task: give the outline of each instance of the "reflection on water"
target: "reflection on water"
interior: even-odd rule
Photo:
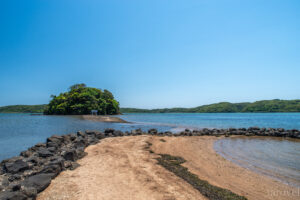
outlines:
[[[221,139],[215,142],[214,147],[217,152],[225,158],[243,167],[248,168],[255,171],[271,177],[293,186],[300,187],[300,140],[284,139],[275,138],[259,137],[237,137],[235,138],[227,138]]]

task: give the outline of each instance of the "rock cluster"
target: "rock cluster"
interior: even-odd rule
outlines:
[[[269,129],[253,127],[247,129],[245,128],[215,129],[187,130],[174,134],[171,132],[159,132],[155,129],[151,129],[144,133],[141,129],[132,130],[131,132],[124,132],[112,129],[107,129],[103,132],[97,131],[93,131],[77,132],[77,134],[69,134],[60,136],[54,135],[47,139],[45,143],[39,143],[25,151],[21,152],[19,156],[4,160],[0,164],[0,200],[10,200],[14,199],[18,200],[29,199],[35,199],[38,193],[44,190],[58,174],[64,170],[72,170],[78,167],[80,165],[75,161],[87,155],[84,151],[87,146],[98,143],[102,139],[108,137],[133,136],[140,135],[177,136],[201,136],[205,135],[218,136],[242,135],[251,136],[270,136],[300,138],[300,131],[296,130],[285,130],[281,128],[275,129]]]

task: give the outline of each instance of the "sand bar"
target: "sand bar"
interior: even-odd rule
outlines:
[[[156,153],[164,153],[183,157],[188,161],[182,165],[189,168],[190,171],[195,174],[201,179],[206,180],[210,183],[217,186],[228,189],[235,193],[245,196],[249,199],[257,200],[262,199],[298,199],[299,196],[279,195],[273,191],[292,191],[296,189],[269,178],[240,167],[218,155],[213,149],[213,142],[219,138],[206,136],[197,137],[163,137],[165,142],[160,141],[162,137],[152,136],[130,136],[128,137],[104,138],[100,143],[90,146],[85,151],[89,154],[77,162],[82,166],[72,171],[64,171],[56,178],[46,190],[39,195],[38,199],[42,200],[59,199],[92,199],[122,199],[126,200],[151,199],[173,200],[174,199],[207,199],[190,185],[170,172],[158,165],[155,159],[157,155],[149,153],[145,148],[148,142],[152,143],[151,149]]]

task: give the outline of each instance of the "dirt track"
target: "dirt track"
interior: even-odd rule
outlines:
[[[235,193],[245,196],[249,199],[298,199],[299,196],[284,196],[269,192],[297,190],[283,184],[240,167],[224,159],[213,150],[213,143],[217,138],[208,136],[196,137],[164,137],[165,142],[160,141],[162,137],[140,136],[106,138],[96,145],[91,146],[86,149],[88,155],[79,161],[80,167],[73,171],[64,171],[56,178],[46,190],[39,195],[38,200],[58,199],[83,200],[89,199],[92,200],[96,199],[115,200],[168,200],[205,199],[200,193],[188,184],[165,169],[156,164],[155,155],[146,150],[147,141],[153,144],[151,148],[155,153],[164,153],[183,157],[188,161],[182,165],[189,168],[192,173],[197,174],[200,179],[206,180],[210,183],[217,186],[228,189]]]

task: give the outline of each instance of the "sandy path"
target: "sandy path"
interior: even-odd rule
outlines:
[[[253,172],[238,166],[218,155],[213,149],[213,142],[218,138],[207,136],[203,136],[199,137],[163,137],[167,142],[160,142],[161,138],[155,137],[151,138],[153,144],[152,149],[156,153],[163,153],[183,157],[188,161],[182,165],[189,168],[192,173],[197,174],[200,179],[203,179],[214,185],[231,190],[233,192],[245,196],[249,199],[257,200],[264,199],[282,199],[286,200],[291,199],[300,199],[300,189],[290,187],[265,176],[259,175]],[[290,194],[293,190],[294,195]]]
[[[58,177],[52,181],[51,185],[43,192],[38,197],[39,200],[62,199],[79,200],[92,200],[96,199],[115,200],[170,200],[180,199],[184,200],[193,199],[205,199],[200,193],[185,182],[160,166],[156,164],[155,156],[144,149],[147,141],[152,139],[148,136],[136,136],[130,137],[106,138],[96,145],[91,146],[86,149],[88,155],[79,161],[80,167],[73,171],[64,171]]]

